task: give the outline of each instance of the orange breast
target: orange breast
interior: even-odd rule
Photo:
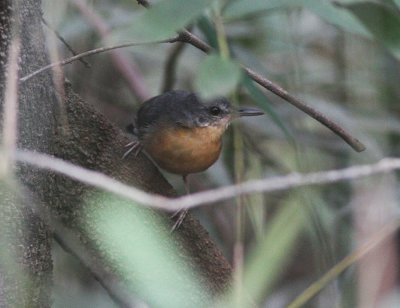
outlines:
[[[221,136],[223,132],[219,127],[208,126],[210,127],[202,127],[191,129],[187,128],[173,127],[158,129],[154,132],[146,136],[142,142],[145,149],[160,167],[172,173],[180,174],[184,175],[203,171],[210,167],[218,158],[221,150]]]

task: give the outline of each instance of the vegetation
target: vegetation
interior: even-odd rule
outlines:
[[[51,306],[58,307],[125,307],[145,305],[156,307],[398,307],[398,179],[395,172],[400,166],[398,155],[400,80],[400,1],[310,0],[187,0],[137,1],[35,0],[19,0],[0,5],[0,15],[15,22],[0,21],[0,34],[7,33],[0,45],[2,123],[2,143],[0,235],[0,302],[19,307]],[[199,93],[203,98],[225,95],[236,105],[263,108],[266,116],[235,121],[225,134],[223,152],[217,163],[205,172],[189,176],[190,190],[195,196],[173,200],[154,199],[154,194],[176,197],[169,181],[179,195],[185,195],[182,178],[162,171],[167,183],[146,156],[122,158],[128,138],[123,132],[144,100],[172,89],[183,89]],[[160,208],[178,206],[192,204],[191,214],[176,232],[169,233],[173,220]],[[63,59],[101,47],[109,47],[67,63]],[[228,193],[217,189],[242,182]],[[43,28],[45,39],[33,30]],[[56,64],[46,70],[36,71],[50,63]],[[20,150],[29,150],[49,154],[45,156]],[[212,194],[195,194],[213,189]],[[265,178],[263,183],[250,181]],[[40,20],[40,4],[44,15]]]

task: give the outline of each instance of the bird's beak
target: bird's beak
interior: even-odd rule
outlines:
[[[251,108],[247,108],[239,107],[237,110],[240,117],[245,116],[254,116],[263,115],[264,113],[264,112],[258,109]]]

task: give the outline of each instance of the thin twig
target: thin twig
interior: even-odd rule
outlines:
[[[66,47],[75,57],[77,54],[75,51],[69,44],[61,35],[58,31],[49,24],[43,16],[41,18],[44,25],[56,35],[56,36]],[[87,61],[82,58],[78,60],[84,64],[86,68],[90,68],[91,66]]]
[[[379,244],[383,241],[389,236],[393,234],[399,227],[399,220],[395,220],[390,223],[384,227],[372,238],[356,250],[351,253],[333,267],[327,272],[319,279],[313,283],[290,303],[286,308],[296,308],[301,307],[324,288],[327,284],[337,277],[345,270],[350,266],[358,261],[362,258]]]
[[[178,41],[188,43],[206,53],[209,53],[215,50],[213,48],[208,44],[190,32],[185,29],[179,32]]]
[[[295,173],[276,177],[257,180],[253,180],[238,184],[192,194],[177,198],[169,198],[159,195],[151,194],[117,181],[110,177],[99,172],[87,169],[48,155],[29,151],[24,151],[18,150],[15,155],[15,159],[20,162],[27,163],[38,168],[50,170],[63,174],[71,178],[130,199],[140,204],[151,207],[170,211],[174,211],[185,208],[190,208],[226,200],[235,197],[249,194],[284,190],[311,185],[319,185],[337,182],[347,180],[352,180],[377,174],[387,173],[400,169],[400,159],[394,158],[385,158],[374,164],[355,166],[342,169],[317,172],[305,174]]]
[[[324,125],[331,130],[340,137],[354,149],[355,151],[360,152],[364,151],[366,149],[364,145],[356,138],[347,132],[339,125],[315,109],[299,99],[292,95],[288,92],[279,86],[275,84],[266,78],[256,73],[250,69],[242,66],[245,72],[255,81],[260,85],[282,98],[291,104],[304,112],[316,120]]]
[[[63,66],[84,57],[96,54],[105,52],[116,49],[134,46],[151,44],[168,43],[172,43],[176,41],[177,37],[166,40],[150,42],[143,42],[141,43],[133,42],[107,47],[102,47],[84,52],[72,57],[63,60],[58,62],[52,63],[41,68],[19,79],[20,83],[22,83],[31,78],[47,70],[57,66]]]

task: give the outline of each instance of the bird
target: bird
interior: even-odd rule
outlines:
[[[127,128],[129,132],[137,136],[138,140],[130,142],[126,146],[130,148],[123,154],[123,159],[133,151],[136,157],[143,149],[159,167],[171,173],[181,175],[185,186],[186,193],[189,193],[187,175],[204,171],[214,164],[219,157],[222,147],[222,137],[231,122],[239,117],[264,115],[263,111],[251,108],[234,107],[226,97],[218,97],[208,100],[201,99],[197,94],[182,90],[172,90],[154,97],[144,102],[139,109],[133,122]],[[187,208],[176,212],[173,217],[180,214],[171,230],[178,229],[187,214]]]

